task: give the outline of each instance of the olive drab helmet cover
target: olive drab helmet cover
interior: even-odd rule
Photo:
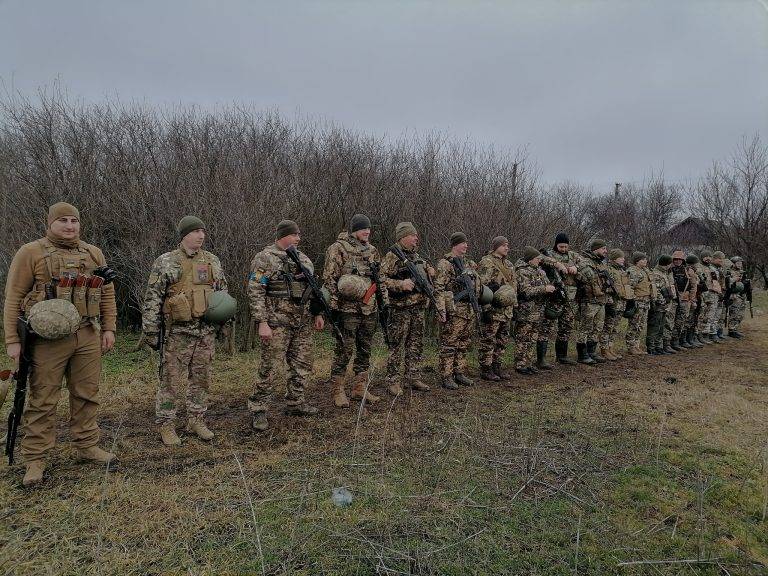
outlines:
[[[37,335],[44,339],[53,340],[63,339],[75,333],[80,325],[81,316],[74,304],[67,300],[56,298],[48,300],[44,300],[33,305],[26,314],[30,326]]]
[[[227,291],[214,291],[209,298],[208,305],[202,319],[211,324],[224,324],[235,316],[237,309],[237,302]]]

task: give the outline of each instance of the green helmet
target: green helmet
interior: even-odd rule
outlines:
[[[354,274],[343,274],[337,282],[337,286],[339,293],[345,300],[354,301],[361,301],[364,297],[371,285],[371,280],[366,277]]]
[[[494,292],[487,286],[483,284],[481,293],[478,299],[478,302],[481,306],[491,304],[493,300]]]
[[[28,322],[33,331],[43,339],[56,340],[65,338],[75,333],[80,325],[81,316],[74,304],[68,300],[56,298],[54,299],[41,301],[32,306],[27,313]]]
[[[733,286],[732,291],[735,294],[740,294],[744,292],[745,288],[744,283],[740,281],[736,281]]]
[[[508,284],[503,284],[493,295],[493,305],[497,307],[502,308],[515,305],[517,300],[517,296],[515,288]]]
[[[237,301],[225,291],[214,291],[209,298],[208,306],[202,318],[210,324],[223,324],[235,316],[237,308]]]

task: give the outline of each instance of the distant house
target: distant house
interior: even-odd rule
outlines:
[[[715,241],[713,231],[704,219],[690,216],[671,227],[662,237],[662,243],[670,249],[680,248],[688,250],[698,250],[704,247],[712,247]]]

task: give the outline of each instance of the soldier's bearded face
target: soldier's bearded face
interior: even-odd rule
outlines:
[[[353,234],[360,242],[367,243],[369,239],[371,233],[371,229],[365,228],[367,229],[362,229],[355,232]]]
[[[556,245],[556,250],[560,253],[564,254],[568,252],[569,248],[569,244],[567,243],[560,243]]]
[[[411,250],[415,248],[418,244],[418,234],[413,234],[405,236],[400,240],[404,248]]]
[[[64,216],[53,221],[50,226],[51,232],[58,237],[68,240],[78,238],[80,233],[80,222],[78,218],[73,216]]]

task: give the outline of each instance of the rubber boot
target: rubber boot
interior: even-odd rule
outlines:
[[[488,365],[486,366],[481,366],[481,379],[483,380],[496,382],[500,380],[499,376],[493,371],[492,365]]]
[[[556,340],[555,343],[555,351],[557,362],[567,365],[575,365],[578,363],[568,357],[568,341]]]
[[[497,375],[500,381],[510,381],[510,374],[502,369],[500,361],[492,363],[492,368],[493,372]]]
[[[193,433],[198,436],[198,438],[205,441],[209,441],[213,439],[215,435],[207,426],[202,418],[190,417],[187,422],[186,431],[189,433]]]
[[[590,365],[596,364],[595,360],[592,359],[587,353],[587,345],[584,343],[578,343],[576,344],[578,363]]]
[[[473,381],[465,375],[460,373],[455,373],[453,378],[456,383],[463,386],[470,386],[475,385]]]
[[[681,344],[678,338],[673,338],[670,343],[671,348],[677,352],[681,352],[684,351],[684,347]]]
[[[536,365],[538,369],[545,370],[550,370],[553,368],[552,364],[548,363],[546,359],[546,355],[548,347],[548,341],[537,341],[536,347],[537,349],[537,360]]]
[[[599,363],[603,363],[607,362],[607,359],[600,355],[597,349],[597,342],[589,341],[587,344],[587,353],[595,362]]]
[[[441,384],[443,388],[445,388],[449,390],[457,390],[459,387],[452,377],[443,377],[441,380]]]
[[[695,331],[695,329],[689,329],[688,334],[688,341],[692,348],[696,349],[697,348],[701,348],[705,345],[699,341]]]
[[[663,350],[665,354],[677,354],[677,353],[671,346],[671,341],[669,340],[665,340],[663,344]]]
[[[35,460],[26,463],[26,471],[22,483],[25,488],[29,488],[39,484],[43,481],[43,477],[46,466],[46,462],[43,460]]]
[[[358,400],[365,400],[366,402],[373,403],[377,402],[381,399],[370,392],[366,392],[365,388],[368,382],[368,372],[362,372],[354,376],[354,381],[351,393],[351,398]]]
[[[332,378],[331,384],[333,391],[333,399],[334,405],[338,408],[346,408],[350,406],[350,402],[345,391],[345,376],[337,376]]]
[[[162,441],[164,445],[168,446],[181,445],[181,440],[175,430],[175,425],[173,421],[167,422],[161,425],[159,430]]]

